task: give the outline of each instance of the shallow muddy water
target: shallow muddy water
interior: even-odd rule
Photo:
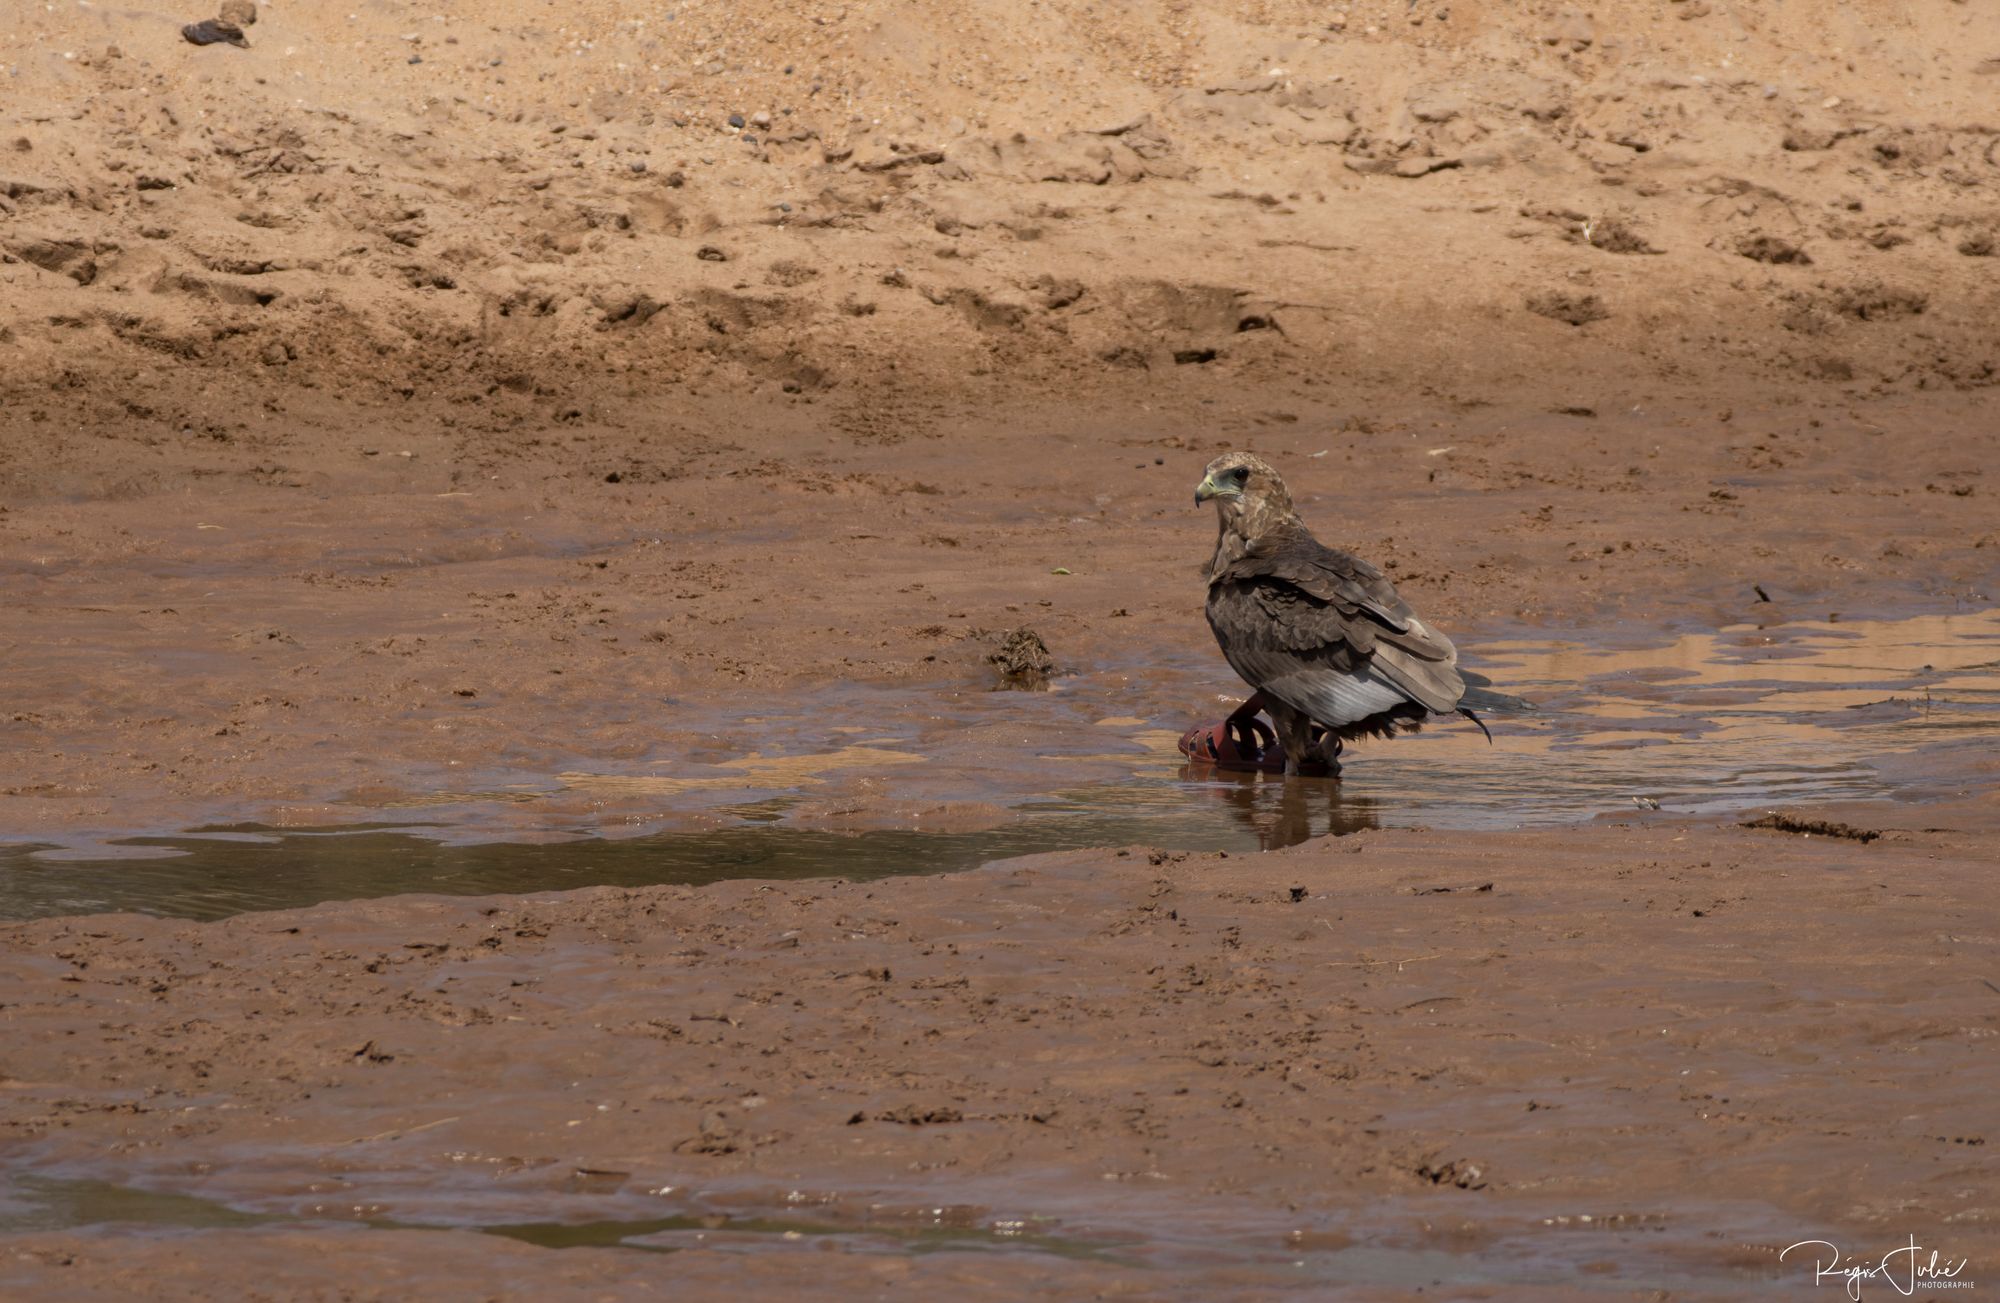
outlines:
[[[1174,746],[1180,728],[1225,713],[1235,686],[1212,661],[1088,670],[1041,694],[848,686],[757,714],[719,712],[700,724],[714,743],[704,755],[531,780],[504,773],[408,800],[385,820],[296,829],[237,824],[71,845],[0,847],[0,918],[125,910],[196,918],[410,892],[476,894],[767,877],[871,877],[956,870],[1005,856],[1131,843],[1168,849],[1254,851],[1372,827],[1497,828],[1556,824],[1648,810],[1701,813],[1830,800],[1940,798],[1963,790],[1962,761],[2000,740],[2000,611],[1889,620],[1734,626],[1647,648],[1533,639],[1484,643],[1468,659],[1538,709],[1493,717],[1494,744],[1456,721],[1392,743],[1352,748],[1341,780],[1292,781],[1187,766]]]
[[[372,1211],[367,1202],[314,1207],[293,1212],[250,1211],[196,1195],[142,1189],[94,1179],[21,1175],[0,1182],[0,1233],[98,1228],[198,1231],[279,1225],[322,1224],[361,1229],[472,1230],[547,1248],[624,1248],[662,1252],[699,1247],[787,1247],[917,1253],[953,1249],[997,1249],[1045,1253],[1074,1258],[1108,1257],[1122,1240],[1068,1238],[1049,1233],[1038,1220],[980,1219],[959,1208],[930,1210],[931,1216],[899,1215],[856,1224],[836,1224],[803,1217],[763,1216],[713,1212],[684,1212],[667,1215],[600,1216],[567,1221],[406,1220]],[[595,1182],[615,1192],[619,1180]]]
[[[1778,1272],[1690,1232],[1669,1212],[1515,1216],[1475,1228],[1461,1220],[1438,1226],[1413,1200],[1333,1223],[1139,1197],[1086,1210],[1071,1199],[1056,1199],[1057,1214],[1010,1213],[975,1204],[914,1205],[831,1195],[773,1197],[767,1211],[746,1191],[718,1192],[714,1201],[682,1191],[618,1192],[616,1179],[597,1195],[577,1197],[565,1220],[513,1221],[479,1215],[477,1198],[450,1211],[443,1192],[433,1192],[434,1212],[384,1212],[357,1188],[342,1203],[257,1207],[85,1178],[26,1175],[0,1179],[0,1235],[55,1231],[173,1234],[281,1227],[339,1230],[472,1231],[556,1250],[581,1248],[666,1253],[695,1249],[733,1253],[813,1251],[868,1255],[973,1252],[1040,1255],[1163,1272],[1224,1268],[1258,1285],[1409,1287],[1531,1285],[1624,1295],[1639,1284],[1694,1289],[1776,1283]],[[1736,1211],[1754,1225],[1756,1211]]]

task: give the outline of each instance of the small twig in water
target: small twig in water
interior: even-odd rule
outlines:
[[[414,1134],[460,1120],[459,1115],[436,1120],[410,1128],[398,1128],[359,1138],[348,1142],[350,1144],[363,1143],[398,1136]]]

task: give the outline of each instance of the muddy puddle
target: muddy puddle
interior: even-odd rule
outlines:
[[[1613,814],[1704,813],[1839,800],[1944,798],[1964,790],[1969,763],[2000,739],[2000,611],[1887,621],[1841,620],[1730,627],[1648,646],[1529,640],[1479,642],[1468,661],[1538,705],[1534,713],[1494,717],[1491,746],[1469,725],[1439,725],[1416,737],[1354,749],[1340,781],[1223,774],[1184,764],[1174,740],[1188,723],[1225,714],[1237,687],[1213,655],[1086,670],[1039,694],[848,685],[755,711],[717,707],[678,720],[703,746],[607,772],[473,773],[462,787],[356,807],[355,821],[300,829],[240,821],[163,836],[102,835],[67,846],[0,846],[0,918],[121,910],[198,918],[408,892],[477,894],[751,878],[872,877],[957,870],[1011,855],[1129,843],[1178,850],[1257,851],[1374,827],[1493,829],[1578,822]]]
[[[411,1220],[384,1214],[365,1197],[332,1205],[317,1203],[290,1212],[253,1211],[197,1195],[143,1189],[95,1179],[20,1175],[0,1185],[0,1235],[25,1232],[86,1229],[197,1231],[283,1225],[318,1225],[377,1230],[468,1230],[552,1249],[612,1247],[661,1252],[692,1248],[743,1248],[796,1247],[871,1252],[923,1252],[988,1249],[1036,1252],[1074,1258],[1108,1257],[1124,1240],[1070,1238],[1049,1232],[1042,1219],[985,1219],[964,1208],[900,1209],[889,1215],[837,1223],[804,1217],[712,1211],[644,1214],[626,1204],[592,1206],[577,1220]]]
[[[450,1212],[387,1212],[362,1189],[347,1190],[339,1202],[266,1201],[240,1205],[186,1193],[142,1189],[89,1178],[22,1175],[0,1179],[0,1235],[58,1231],[181,1234],[283,1227],[355,1232],[378,1230],[475,1232],[555,1250],[610,1249],[637,1253],[810,1251],[878,1255],[982,1252],[1035,1255],[1159,1272],[1163,1283],[1189,1270],[1228,1270],[1245,1285],[1425,1287],[1539,1286],[1623,1296],[1638,1286],[1692,1290],[1775,1283],[1780,1273],[1734,1242],[1724,1247],[1688,1230],[1675,1212],[1551,1212],[1468,1224],[1412,1201],[1389,1201],[1369,1214],[1327,1221],[1139,1198],[1084,1208],[1071,1197],[1054,1196],[1048,1212],[1005,1212],[976,1203],[914,1205],[854,1195],[788,1193],[761,1209],[749,1191],[717,1191],[710,1197],[674,1189],[584,1197],[565,1220],[515,1221],[477,1216],[478,1200]],[[1758,1213],[1746,1207],[1738,1215],[1754,1226]]]

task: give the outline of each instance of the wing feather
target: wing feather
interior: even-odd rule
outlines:
[[[1230,664],[1247,682],[1332,729],[1364,724],[1379,716],[1455,711],[1465,689],[1451,641],[1416,617],[1380,571],[1357,556],[1322,546],[1302,528],[1267,539],[1211,576],[1208,611],[1211,626]]]

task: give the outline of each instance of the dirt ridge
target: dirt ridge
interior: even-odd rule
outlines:
[[[752,15],[691,5],[664,22],[650,6],[498,4],[462,19],[395,2],[357,14],[271,3],[248,49],[188,46],[169,25],[86,10],[31,14],[15,42],[17,96],[0,114],[0,222],[10,403],[84,389],[100,402],[134,401],[192,370],[479,404],[504,387],[573,407],[607,382],[662,391],[708,383],[776,393],[981,391],[1006,378],[1049,382],[1201,364],[1244,380],[1305,369],[1366,386],[1426,385],[1483,398],[1549,357],[1691,383],[1723,373],[1876,389],[1992,384],[2000,291],[1991,275],[2000,166],[1976,6],[1845,5],[1834,17],[1695,3],[1582,12],[1557,5],[1305,5],[1136,7],[1113,23],[1083,4],[1043,4],[1032,19],[995,4],[772,6]]]

